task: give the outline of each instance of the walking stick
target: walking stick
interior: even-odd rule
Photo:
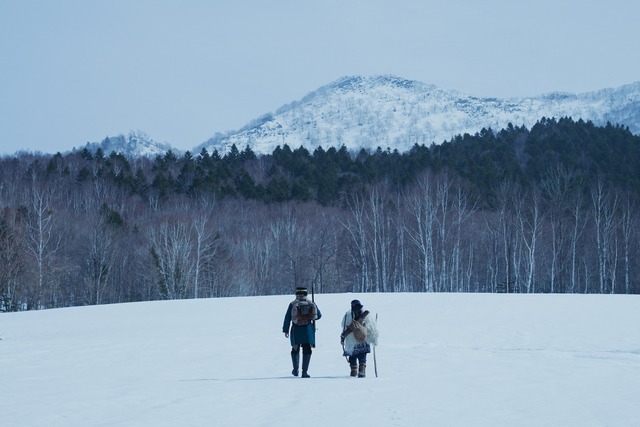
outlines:
[[[373,350],[374,366],[374,370],[376,378],[378,377],[377,365],[376,356],[376,352],[375,350],[376,346],[373,346]],[[376,325],[377,327],[377,323],[378,315],[376,312]]]
[[[311,288],[312,298],[312,302],[315,306],[315,304],[314,286],[312,282]],[[315,319],[313,320],[312,321],[314,331],[316,331],[316,324]],[[317,310],[317,307],[316,308]]]

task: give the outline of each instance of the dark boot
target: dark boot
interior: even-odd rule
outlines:
[[[311,354],[304,354],[303,352],[302,371],[302,378],[310,378],[307,371],[308,371],[309,364],[310,362]]]
[[[358,373],[358,377],[362,378],[366,376],[366,365],[365,363],[361,363],[359,364]]]
[[[356,377],[358,373],[358,366],[356,365],[350,365],[351,370],[350,372],[350,376],[352,377]]]
[[[292,373],[293,376],[298,376],[299,374],[299,351],[295,353],[292,349],[291,354],[291,356],[293,368]]]

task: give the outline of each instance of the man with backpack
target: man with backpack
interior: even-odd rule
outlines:
[[[315,320],[320,319],[322,315],[320,311],[314,302],[307,299],[308,292],[307,288],[301,287],[296,288],[296,299],[289,304],[284,320],[283,327],[283,332],[286,338],[290,338],[291,347],[291,356],[293,368],[292,375],[298,376],[299,372],[300,347],[302,347],[303,358],[302,363],[302,378],[309,378],[308,369],[312,352],[312,348],[315,347]]]
[[[343,355],[348,358],[350,369],[350,376],[362,378],[366,376],[366,371],[367,353],[371,353],[371,345],[376,346],[378,342],[378,331],[376,323],[370,314],[368,310],[363,310],[363,306],[358,299],[351,301],[351,310],[346,312],[343,318],[342,323],[341,343],[343,347]]]

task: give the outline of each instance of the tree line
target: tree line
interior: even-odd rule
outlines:
[[[0,158],[0,310],[7,311],[165,299],[261,295],[290,293],[297,285],[314,286],[316,292],[387,292],[640,293],[639,231],[637,209],[640,192],[640,138],[619,125],[596,126],[590,122],[543,118],[530,129],[511,126],[497,132],[486,128],[474,135],[460,135],[439,145],[416,145],[406,153],[385,149],[349,153],[344,147],[313,150],[283,146],[266,155],[257,155],[250,149],[177,155],[170,151],[153,159],[85,149],[54,155],[24,153]]]

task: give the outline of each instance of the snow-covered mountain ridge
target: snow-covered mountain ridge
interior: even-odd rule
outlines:
[[[273,113],[266,114],[237,131],[217,134],[193,150],[197,154],[202,148],[226,153],[234,143],[239,150],[249,145],[258,154],[271,153],[277,146],[287,144],[292,148],[303,146],[308,149],[346,146],[350,150],[388,148],[406,151],[416,144],[438,144],[464,133],[474,134],[484,128],[499,130],[510,124],[529,128],[543,117],[571,117],[575,120],[582,119],[602,126],[608,122],[627,126],[635,134],[640,134],[640,82],[610,89],[578,94],[556,92],[535,97],[502,99],[474,97],[420,82],[392,76],[369,76],[343,77],[310,93],[301,99],[281,107]]]
[[[355,77],[341,78],[308,94],[301,99],[285,105],[252,121],[238,130],[215,134],[212,138],[192,149],[192,154],[197,154],[204,148],[224,154],[234,145],[241,150],[248,146],[257,154],[270,154],[278,146],[288,145],[293,149],[303,146],[311,151],[320,146],[324,148],[345,146],[351,151],[365,150],[374,151],[379,147],[407,151],[415,144],[439,144],[465,133],[474,134],[484,128],[490,128],[497,132],[511,124],[530,128],[543,117],[571,117],[604,125],[608,122],[627,126],[632,133],[640,135],[640,81],[619,87],[577,94],[562,92],[556,92],[533,97],[500,99],[475,97],[421,82],[393,76]],[[114,151],[131,157],[164,155],[169,149],[179,156],[184,151],[163,143],[158,143],[140,131],[108,138],[100,142],[88,143],[85,147],[94,152],[99,146],[106,155]]]
[[[170,150],[177,152],[181,151],[175,149],[168,144],[156,142],[149,136],[143,132],[139,131],[135,132],[131,131],[128,136],[120,135],[113,137],[106,137],[102,142],[89,142],[79,149],[87,149],[94,154],[99,147],[106,156],[113,152],[119,153],[131,158],[140,157],[154,157],[158,155],[163,155]]]

